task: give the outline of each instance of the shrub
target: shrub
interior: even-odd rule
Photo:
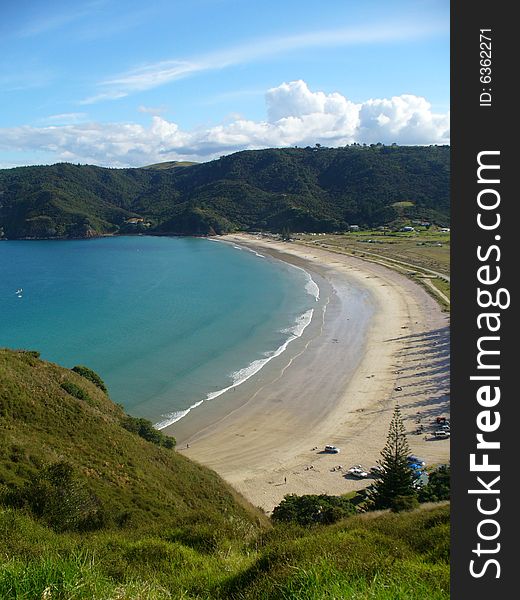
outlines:
[[[106,515],[98,498],[87,490],[83,483],[76,475],[72,466],[66,462],[62,461],[47,466],[34,475],[19,489],[12,488],[2,497],[3,503],[16,508],[26,508],[36,517],[41,519],[56,531],[64,531],[68,530],[85,531],[99,529],[106,523]]]
[[[330,524],[355,513],[356,509],[349,499],[340,496],[318,495],[306,495],[298,496],[294,494],[290,494],[285,496],[281,503],[273,509],[272,518],[274,522],[292,522],[306,526],[320,523],[323,524]]]
[[[442,465],[430,473],[428,482],[419,492],[419,498],[420,502],[425,502],[446,500],[450,500],[450,465]]]
[[[397,496],[393,498],[390,507],[393,512],[400,512],[405,511],[412,510],[418,507],[419,503],[418,499],[416,495],[406,495],[402,496]]]
[[[81,388],[74,383],[69,381],[66,381],[61,384],[62,389],[64,389],[67,393],[76,398],[80,400],[86,401],[90,401],[90,398],[86,392]]]
[[[72,370],[93,383],[104,392],[107,393],[107,388],[105,384],[99,375],[95,372],[87,367],[81,365],[77,365],[72,368]]]
[[[176,443],[175,438],[163,434],[158,430],[154,428],[153,424],[149,420],[128,415],[127,414],[121,424],[127,430],[138,435],[148,441],[157,445],[170,449],[175,447]]]

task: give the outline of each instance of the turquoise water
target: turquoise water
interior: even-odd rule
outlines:
[[[0,346],[40,350],[42,358],[69,367],[83,363],[98,372],[108,385],[112,399],[124,405],[131,414],[145,417],[162,426],[174,421],[199,402],[213,398],[226,388],[240,383],[286,347],[289,342],[301,333],[311,316],[317,290],[309,276],[300,269],[236,246],[204,239],[139,236],[72,241],[5,241],[0,243]]]

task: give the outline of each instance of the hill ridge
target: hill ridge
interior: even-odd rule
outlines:
[[[385,146],[380,144],[368,146],[353,145],[340,148],[289,148],[241,151],[207,163],[185,164],[172,162],[145,167],[118,169],[63,163],[47,166],[31,166],[0,170],[0,238],[11,239],[83,238],[109,234],[149,233],[154,234],[211,235],[243,230],[332,232],[353,224],[371,227],[406,219],[427,220],[442,225],[449,225],[449,146]]]

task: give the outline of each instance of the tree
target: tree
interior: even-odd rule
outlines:
[[[369,490],[369,496],[370,504],[373,509],[385,509],[390,508],[396,511],[412,508],[417,502],[417,495],[414,485],[414,478],[407,459],[410,452],[400,410],[396,405],[391,422],[386,444],[381,453],[382,458],[378,463],[383,469],[380,477]]]
[[[287,226],[286,226],[281,229],[281,231],[280,236],[282,241],[290,241],[291,239],[291,232],[289,227]]]

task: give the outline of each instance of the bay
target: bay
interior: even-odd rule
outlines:
[[[221,390],[240,383],[287,346],[308,324],[315,301],[316,288],[305,272],[288,264],[234,245],[205,239],[134,236],[71,241],[4,241],[0,243],[0,346],[38,350],[42,358],[70,367],[81,363],[93,369],[105,380],[113,400],[122,404],[130,414],[145,417],[162,426],[179,418],[195,405],[218,395]]]

